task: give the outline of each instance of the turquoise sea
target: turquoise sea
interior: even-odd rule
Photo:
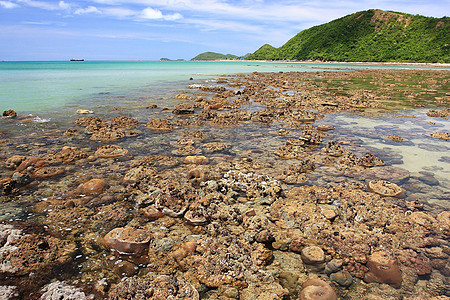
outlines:
[[[80,109],[93,110],[96,116],[108,118],[113,114],[124,114],[137,119],[143,124],[160,115],[156,112],[141,108],[156,104],[160,108],[171,108],[180,101],[174,96],[187,90],[189,84],[214,84],[216,79],[224,75],[258,72],[286,72],[290,71],[305,72],[340,71],[351,69],[450,69],[437,67],[406,65],[342,64],[337,63],[257,62],[240,61],[218,62],[164,61],[85,61],[81,62],[59,61],[47,62],[0,62],[0,111],[14,109],[21,118],[33,118],[34,122],[2,122],[0,131],[32,131],[37,129],[43,131],[53,128],[64,130],[71,126],[80,115],[75,112]],[[450,121],[439,118],[429,118],[425,115],[428,109],[416,108],[402,113],[416,116],[416,119],[401,119],[390,116],[388,112],[376,117],[370,117],[348,113],[332,114],[326,116],[322,123],[340,124],[333,133],[337,136],[355,135],[363,146],[398,154],[401,159],[390,162],[412,172],[430,172],[440,181],[440,188],[447,192],[450,185],[449,150],[448,141],[431,138],[423,133],[432,130],[427,122],[433,122],[435,128],[445,132],[450,132]],[[381,138],[390,134],[398,134],[408,139],[410,143],[396,144]],[[445,195],[429,199],[446,207],[450,206]],[[246,129],[239,128],[232,134],[237,141],[240,137],[245,140]]]
[[[201,79],[213,78],[223,74],[280,71],[321,71],[331,69],[358,68],[424,68],[409,66],[396,66],[337,64],[253,62],[210,62],[170,61],[85,61],[81,62],[59,61],[45,61],[41,62],[0,62],[0,110],[12,109],[18,112],[34,113],[38,112],[65,110],[67,105],[96,106],[95,102],[101,101],[99,95],[135,96],[139,93],[154,93],[159,95],[164,91],[170,90],[192,78],[196,80]]]
[[[67,62],[0,62],[0,112],[13,109],[18,115],[0,117],[0,295],[18,293],[5,299],[49,299],[67,295],[84,299],[135,299],[140,295],[161,299],[162,292],[178,293],[177,300],[195,290],[199,299],[253,299],[254,294],[266,299],[299,299],[301,287],[307,278],[321,277],[343,299],[430,299],[432,295],[450,295],[449,287],[450,145],[448,140],[434,137],[435,133],[450,134],[450,121],[445,110],[450,108],[450,68],[437,72],[359,72],[354,69],[433,69],[425,66],[313,63],[227,62],[95,61]],[[371,259],[382,280],[372,281]],[[381,198],[369,192],[374,182],[381,188]],[[303,256],[313,252],[310,266]]]

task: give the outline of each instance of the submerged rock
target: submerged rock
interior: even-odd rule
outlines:
[[[159,131],[170,131],[174,129],[175,127],[175,125],[173,123],[166,119],[154,119],[150,121],[144,126],[152,130]]]
[[[92,196],[96,196],[100,194],[106,189],[107,185],[107,184],[104,180],[100,179],[92,179],[80,185],[79,185],[77,189],[73,192],[77,194],[82,194]]]
[[[111,288],[108,299],[112,300],[131,299],[169,299],[180,300],[184,299],[189,300],[200,300],[198,291],[193,286],[183,279],[174,276],[160,275],[158,276],[152,276],[148,278],[142,278],[134,277],[128,278]]]
[[[137,254],[144,253],[148,248],[151,239],[151,235],[147,230],[131,227],[126,227],[124,228],[116,228],[109,232],[103,239],[103,244],[106,248],[114,250],[122,254]]]
[[[337,296],[333,289],[329,284],[324,281],[320,279],[310,279],[305,282],[302,286],[302,290],[300,294],[300,300],[338,300]]]
[[[368,183],[369,190],[382,196],[389,197],[394,197],[399,195],[402,193],[402,189],[397,185],[393,183],[387,182],[389,181],[379,180],[373,180]]]
[[[47,285],[43,287],[41,291],[44,292],[40,298],[42,300],[52,300],[56,299],[61,300],[75,300],[94,299],[93,295],[89,297],[80,289],[72,286],[60,281],[56,281]]]
[[[128,150],[116,145],[107,145],[100,147],[96,150],[95,155],[96,157],[105,158],[114,158],[118,157],[125,156],[128,154]]]
[[[382,283],[386,283],[396,288],[400,288],[402,283],[402,274],[399,267],[397,260],[391,258],[387,253],[383,252],[375,252],[368,258],[367,265],[369,272],[365,274],[364,279],[367,283],[375,282]]]

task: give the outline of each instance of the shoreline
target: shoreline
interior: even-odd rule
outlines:
[[[373,65],[402,66],[402,65],[409,66],[424,66],[439,67],[450,68],[450,63],[427,63],[393,62],[352,62],[330,61],[312,61],[308,60],[304,61],[292,60],[281,60],[277,61],[273,60],[213,60],[219,62],[254,62],[277,63],[295,63],[304,64],[308,63],[313,64],[327,64],[358,65]],[[207,61],[200,61],[203,62],[209,62]]]

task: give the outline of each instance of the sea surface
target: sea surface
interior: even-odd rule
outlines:
[[[47,61],[45,62],[0,62],[0,111],[13,109],[21,116],[33,115],[35,123],[42,123],[42,130],[55,127],[65,129],[73,125],[74,120],[80,117],[75,111],[82,109],[94,111],[95,115],[101,117],[108,117],[113,110],[122,111],[143,123],[147,122],[153,117],[150,111],[141,108],[155,104],[159,107],[172,107],[179,102],[175,95],[187,89],[189,84],[214,84],[217,78],[224,75],[258,72],[286,72],[290,71],[305,72],[340,71],[351,69],[444,69],[425,66],[303,63],[271,62],[247,62],[235,61],[231,62],[151,61],[91,61],[77,62]],[[446,208],[450,207],[450,201],[443,196],[450,194],[450,149],[448,141],[432,138],[425,134],[431,127],[430,122],[434,123],[434,127],[444,132],[450,132],[450,121],[442,118],[430,118],[426,116],[427,109],[417,108],[399,111],[402,114],[415,116],[410,119],[393,117],[398,111],[386,112],[374,117],[344,113],[327,115],[319,123],[330,124],[338,124],[332,134],[336,139],[350,137],[357,139],[362,146],[379,151],[381,156],[385,153],[395,153],[399,158],[387,163],[404,168],[411,172],[431,172],[439,182],[440,197],[429,201],[438,203]],[[36,130],[32,125],[3,122],[1,130],[18,131]],[[229,130],[235,142],[239,139],[246,140],[247,128]],[[382,137],[396,134],[404,137],[408,142],[396,143]],[[269,143],[257,147],[266,147],[269,151]],[[242,141],[243,152],[247,145]],[[254,142],[248,149],[256,147]]]
[[[346,64],[290,63],[254,62],[210,62],[170,61],[85,61],[81,62],[61,61],[26,62],[13,61],[15,62],[0,62],[0,109],[11,109],[22,113],[51,112],[66,109],[66,105],[95,106],[102,95],[134,96],[140,93],[147,93],[151,91],[158,94],[162,91],[169,91],[177,88],[191,78],[196,79],[211,79],[223,74],[290,71],[307,72],[329,70],[338,70],[350,68],[399,68],[418,69],[426,67],[414,66],[397,66]]]
[[[303,264],[299,250],[286,251],[292,245],[327,245],[326,259],[345,258],[354,283],[350,288],[333,285],[347,299],[390,298],[424,299],[429,295],[448,295],[448,211],[450,207],[450,141],[431,137],[432,132],[450,133],[450,121],[445,117],[430,117],[428,111],[450,108],[450,69],[399,65],[245,62],[68,61],[64,62],[0,62],[0,111],[15,110],[17,118],[0,117],[0,257],[0,296],[6,288],[18,289],[21,299],[40,299],[43,289],[62,280],[104,300],[121,289],[120,282],[133,282],[123,293],[134,292],[142,286],[133,275],[149,280],[153,275],[172,274],[193,281],[204,299],[218,299],[215,293],[253,295],[276,290],[281,283],[292,287],[290,299],[297,299],[300,283],[317,271]],[[289,101],[293,100],[292,112],[300,109],[303,100],[319,105],[333,105],[335,99],[382,102],[372,106],[348,104],[349,110],[314,118],[314,124],[285,121],[279,116],[264,120],[268,99]],[[362,283],[365,255],[394,252],[401,261],[403,284],[400,290],[384,284]],[[239,123],[227,122],[227,104],[214,107],[223,117],[201,122],[211,112],[205,107],[215,101],[195,102],[197,114],[175,114],[176,105],[201,96],[205,100],[217,99],[225,86],[225,101],[236,103],[236,116],[242,109],[261,119],[240,119]],[[311,127],[320,125],[331,130],[304,139],[317,145],[308,145],[305,160],[280,158],[276,152],[289,143],[296,143]],[[94,123],[84,125],[76,120],[92,115],[112,126],[115,119],[137,121],[133,129],[103,131],[121,138],[102,141],[92,137],[100,132]],[[142,254],[122,251],[111,234],[125,226],[131,232],[128,245],[140,245],[142,232],[152,237]],[[375,178],[395,183],[403,190],[398,197],[379,197],[364,191]],[[350,165],[368,153],[382,160],[384,165],[353,172]],[[444,69],[444,72],[358,72],[353,69]],[[171,131],[155,130],[145,125],[158,119],[167,119],[177,126]],[[332,144],[342,146],[346,153],[342,169],[337,158],[323,149]],[[187,164],[189,154],[208,162],[205,166]],[[309,159],[314,160],[313,171],[301,174],[297,166],[306,166]],[[160,217],[169,211],[181,209],[182,218]],[[387,276],[389,283],[397,265],[389,261]],[[118,155],[101,155],[115,147],[119,147]],[[386,138],[393,134],[405,140],[398,142]],[[16,228],[23,229],[24,236],[17,238]],[[314,73],[277,74],[290,71]],[[196,252],[195,259],[185,257]],[[274,247],[265,251],[267,243]]]

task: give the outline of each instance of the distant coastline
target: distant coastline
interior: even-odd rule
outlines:
[[[424,66],[441,67],[450,68],[450,63],[436,63],[414,62],[353,62],[331,61],[321,61],[303,60],[305,61],[299,60],[247,60],[212,60],[218,62],[254,62],[277,63],[301,63],[324,64],[339,64],[346,65],[344,64],[352,65],[356,64],[361,65],[395,65],[402,66],[400,65],[411,66]],[[211,62],[206,60],[202,62]]]

